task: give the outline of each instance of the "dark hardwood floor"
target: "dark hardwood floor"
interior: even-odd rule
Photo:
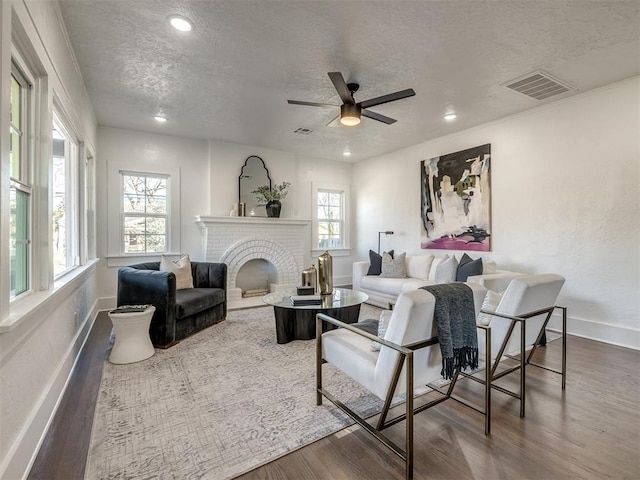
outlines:
[[[559,375],[535,368],[527,370],[527,418],[519,418],[517,400],[497,392],[493,394],[492,435],[484,436],[482,416],[455,402],[448,401],[418,415],[415,424],[415,479],[640,479],[640,352],[575,337],[568,337],[568,377],[566,390],[562,392]],[[70,480],[83,478],[94,409],[101,376],[101,368],[107,354],[111,324],[103,312],[98,317],[75,370],[71,382],[28,478]],[[239,477],[244,480],[257,479],[404,479],[404,466],[396,456],[358,427],[350,427]],[[559,364],[561,344],[557,340],[538,350],[536,361]],[[400,443],[404,434],[403,423],[385,431]],[[461,382],[465,396],[474,396],[480,393],[473,382]],[[506,383],[518,382],[516,375]]]

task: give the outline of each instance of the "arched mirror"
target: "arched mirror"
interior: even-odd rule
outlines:
[[[251,216],[266,217],[266,210],[264,205],[258,206],[257,196],[251,192],[263,185],[268,185],[271,189],[271,178],[263,160],[257,156],[249,156],[246,160],[241,170],[239,181],[239,202],[245,202],[245,208],[246,216]]]

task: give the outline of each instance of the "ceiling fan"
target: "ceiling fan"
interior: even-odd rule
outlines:
[[[368,110],[368,108],[405,98],[416,95],[413,89],[408,89],[385,95],[360,102],[355,103],[354,94],[359,88],[359,84],[355,83],[346,83],[340,72],[329,72],[328,74],[343,103],[340,107],[340,114],[333,119],[329,124],[333,123],[336,119],[340,118],[340,123],[347,126],[354,126],[359,124],[362,116],[376,120],[386,124],[394,124],[397,120]],[[331,108],[337,107],[339,105],[292,100],[288,100],[289,104]]]

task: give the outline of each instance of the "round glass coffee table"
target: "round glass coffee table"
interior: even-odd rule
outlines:
[[[282,344],[295,340],[305,340],[314,339],[316,335],[316,313],[323,313],[346,323],[357,323],[360,311],[360,305],[368,299],[368,295],[358,291],[342,288],[334,288],[332,294],[322,296],[322,305],[292,305],[290,299],[291,295],[296,295],[296,291],[292,290],[273,292],[263,297],[264,302],[274,307],[277,343]],[[325,331],[336,327],[325,322],[323,329]]]

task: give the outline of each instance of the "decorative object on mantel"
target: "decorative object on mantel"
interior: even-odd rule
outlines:
[[[266,213],[264,209],[264,205],[259,205],[254,195],[253,191],[262,185],[266,185],[270,188],[272,183],[268,170],[263,160],[259,156],[252,155],[247,158],[242,168],[239,178],[239,188],[238,203],[245,203],[245,216],[266,217]]]
[[[328,295],[333,293],[333,279],[332,262],[332,258],[328,251],[326,251],[318,257],[319,286],[320,294],[324,295]]]
[[[491,145],[487,144],[465,150],[421,161],[421,248],[484,251],[490,251],[490,235],[491,218],[490,214],[491,192],[490,184],[491,162]]]
[[[246,204],[243,202],[234,202],[234,207],[229,216],[233,216],[242,217],[246,216]]]
[[[256,196],[261,205],[266,205],[267,217],[279,218],[281,210],[281,200],[285,198],[288,192],[288,189],[292,183],[284,181],[279,185],[272,186],[266,185],[259,186],[256,190],[252,191]]]

